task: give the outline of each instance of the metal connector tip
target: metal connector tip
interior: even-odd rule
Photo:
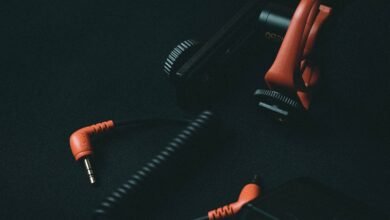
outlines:
[[[90,161],[88,157],[85,157],[83,160],[85,167],[86,168],[90,183],[92,184],[96,183],[96,178],[95,180],[94,172],[91,165]]]
[[[91,184],[95,184],[96,182],[96,180],[94,176],[93,175],[89,175],[89,179]]]

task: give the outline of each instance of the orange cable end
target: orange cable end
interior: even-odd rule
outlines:
[[[70,146],[72,153],[76,160],[78,160],[81,158],[89,155],[92,154],[92,147],[90,137],[95,134],[101,133],[109,130],[113,128],[115,123],[111,120],[103,122],[99,123],[82,128],[72,133],[70,137]]]
[[[248,203],[259,197],[261,193],[261,189],[260,186],[254,183],[250,183],[246,185],[245,185],[241,191],[241,192],[237,201],[216,209],[212,210],[208,212],[208,216],[209,220],[217,220],[229,217],[231,217],[237,214],[241,209],[244,206]]]

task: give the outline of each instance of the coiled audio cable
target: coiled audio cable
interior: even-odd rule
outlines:
[[[105,198],[95,210],[93,215],[95,219],[123,219],[127,214],[127,218],[131,217],[132,219],[136,218],[132,215],[138,210],[131,210],[136,208],[138,199],[137,194],[144,186],[151,183],[160,183],[162,177],[166,176],[166,171],[162,176],[162,169],[167,163],[172,162],[172,158],[184,153],[188,153],[189,148],[194,148],[199,146],[194,146],[197,141],[209,135],[215,121],[213,113],[210,111],[204,111],[189,123],[187,127],[180,132],[168,145],[137,171],[126,181]],[[175,166],[182,166],[182,164],[175,164]],[[173,170],[168,170],[172,175]],[[151,180],[157,176],[157,179]],[[121,212],[125,210],[126,213]]]
[[[110,120],[95,124],[85,127],[81,128],[76,131],[72,133],[69,140],[72,153],[76,161],[83,161],[89,178],[90,183],[93,184],[96,182],[95,175],[91,164],[90,157],[93,153],[92,143],[91,138],[96,135],[107,132],[115,128],[125,127],[131,127],[150,126],[162,124],[173,123],[188,123],[189,121],[185,119],[181,119],[157,118],[151,118],[147,119],[129,120],[122,121]]]

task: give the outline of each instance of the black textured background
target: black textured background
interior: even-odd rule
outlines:
[[[79,167],[72,157],[68,145],[68,135],[79,127],[107,119],[135,118],[159,115],[169,116],[184,115],[176,105],[173,88],[162,73],[162,62],[175,44],[185,39],[195,37],[205,39],[215,32],[244,2],[239,0],[187,1],[168,0],[142,1],[26,1],[2,2],[0,9],[1,26],[0,105],[1,124],[0,129],[0,219],[40,218],[55,219],[85,219],[102,199],[167,143],[180,128],[168,127],[118,133],[97,140],[95,165],[99,176],[100,186],[95,188],[89,186],[83,169]],[[165,219],[187,219],[202,215],[205,211],[232,200],[254,172],[262,174],[266,188],[271,189],[295,177],[310,176],[331,187],[381,210],[389,214],[390,179],[389,94],[389,14],[390,9],[388,1],[370,1],[352,0],[336,14],[321,39],[319,56],[323,71],[323,85],[313,106],[313,116],[319,125],[308,133],[296,128],[276,124],[255,109],[252,94],[263,73],[246,74],[235,94],[225,103],[226,109],[221,115],[226,126],[234,135],[226,146],[220,146],[218,155],[203,160],[212,160],[211,166],[202,168],[183,183],[162,207],[154,207]]]

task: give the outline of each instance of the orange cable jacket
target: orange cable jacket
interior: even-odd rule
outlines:
[[[72,133],[70,137],[70,146],[72,153],[76,160],[78,160],[81,158],[89,155],[92,154],[91,136],[100,133],[105,132],[113,128],[114,128],[114,122],[111,120],[99,123],[82,128]]]

